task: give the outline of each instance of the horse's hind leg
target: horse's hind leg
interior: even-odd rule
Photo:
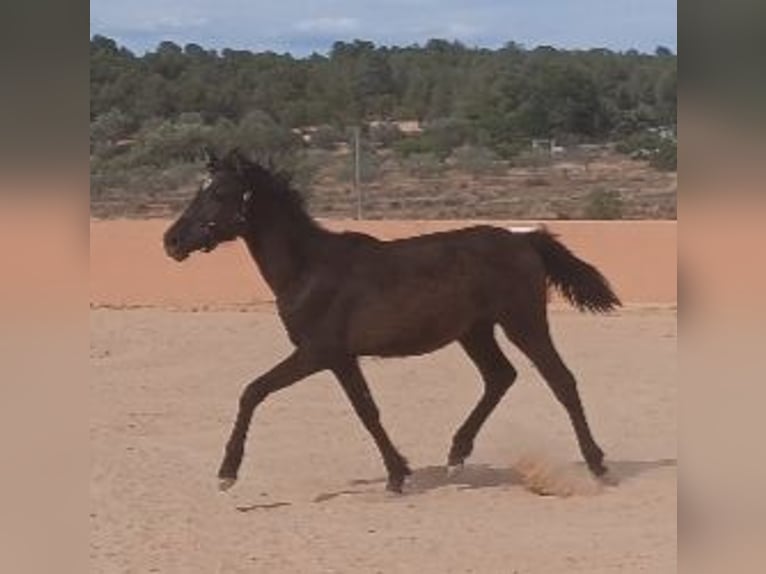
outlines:
[[[353,408],[365,427],[371,435],[379,449],[388,473],[388,480],[387,489],[394,492],[401,492],[405,477],[411,474],[406,460],[396,449],[387,434],[380,421],[379,411],[372,397],[367,383],[359,366],[357,359],[350,358],[334,367],[333,371],[352,404]]]
[[[516,316],[513,321],[505,321],[501,323],[509,339],[521,349],[535,365],[557,398],[566,409],[574,428],[581,452],[589,468],[594,475],[600,476],[606,473],[607,469],[603,464],[604,455],[592,436],[579,395],[575,378],[566,366],[556,350],[550,335],[546,318],[544,314],[536,320],[519,322]]]
[[[499,347],[494,337],[493,323],[483,323],[476,326],[460,340],[460,344],[478,369],[485,385],[482,397],[454,436],[448,459],[449,466],[461,465],[472,451],[474,441],[481,427],[517,377],[516,371]]]

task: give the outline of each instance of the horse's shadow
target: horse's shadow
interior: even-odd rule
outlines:
[[[429,466],[414,470],[412,475],[408,478],[403,495],[404,497],[423,494],[450,485],[456,486],[458,490],[467,490],[493,488],[506,488],[524,485],[524,479],[520,472],[512,468],[499,468],[486,464],[468,464],[455,473],[449,473],[445,466]],[[677,466],[677,458],[648,461],[608,461],[609,472],[605,484],[612,486],[631,480],[647,472],[662,468]],[[386,481],[385,476],[372,479],[357,479],[349,483],[350,488],[320,494],[314,499],[315,503],[325,502],[346,495],[362,495],[377,492]],[[588,473],[584,463],[571,463],[580,472]]]

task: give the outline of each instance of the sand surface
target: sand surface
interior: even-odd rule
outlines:
[[[229,493],[217,493],[215,475],[241,386],[285,356],[290,347],[272,308],[248,312],[175,312],[161,309],[92,311],[91,357],[91,571],[101,573],[468,573],[567,573],[638,572],[667,573],[676,572],[676,314],[669,310],[628,310],[606,318],[555,310],[551,319],[560,351],[577,377],[594,434],[605,450],[618,487],[602,487],[591,481],[580,461],[567,416],[527,360],[501,338],[521,376],[485,426],[466,468],[452,479],[443,470],[452,434],[478,399],[481,386],[472,366],[455,345],[423,358],[365,361],[363,366],[391,437],[416,471],[401,496],[385,494],[383,465],[374,446],[330,374],[318,374],[271,397],[256,414],[239,483]],[[562,496],[540,496],[528,490],[542,475]],[[134,285],[148,284],[137,252],[131,262]],[[104,268],[95,267],[97,293],[106,293]],[[127,286],[123,303],[138,293]],[[252,274],[250,267],[231,272]]]

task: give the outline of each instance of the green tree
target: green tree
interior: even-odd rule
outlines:
[[[300,146],[300,139],[289,130],[281,126],[268,114],[260,110],[253,110],[246,115],[236,128],[232,143],[244,152],[259,158],[270,158],[280,162],[295,152]]]
[[[115,144],[121,139],[125,138],[135,130],[136,123],[132,118],[118,109],[113,109],[96,117],[90,124],[90,138],[92,151],[101,151],[107,149]]]

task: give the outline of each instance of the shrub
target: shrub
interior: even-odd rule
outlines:
[[[623,217],[624,203],[618,191],[594,190],[587,196],[584,214],[587,219],[600,220],[611,220],[620,219]]]
[[[297,155],[293,163],[285,168],[291,175],[291,181],[297,188],[302,190],[304,197],[308,200],[310,199],[312,185],[319,173],[329,165],[332,165],[334,159],[330,151],[319,149],[309,149],[302,153]]]
[[[293,133],[288,129],[276,123],[271,116],[261,110],[254,110],[245,115],[235,129],[235,145],[243,151],[257,158],[276,158],[293,155],[301,145],[300,137]]]
[[[398,141],[394,143],[393,148],[397,154],[405,158],[409,158],[411,155],[424,154],[429,154],[434,155],[431,149],[430,142],[422,136],[406,138]]]
[[[642,151],[646,151],[650,152],[658,148],[663,140],[656,134],[646,131],[635,133],[628,136],[616,144],[615,149],[619,152],[628,155],[635,154]]]
[[[404,138],[394,143],[394,150],[404,157],[417,153],[428,153],[437,156],[441,162],[451,154],[453,150],[467,143],[470,138],[470,124],[463,120],[447,118],[431,122],[419,136]]]
[[[118,140],[125,138],[136,130],[137,124],[133,119],[118,109],[113,109],[105,113],[101,114],[91,121],[90,126],[90,135],[91,151],[96,152],[102,152],[110,148],[116,144]]]
[[[404,168],[409,175],[416,177],[436,177],[442,174],[446,170],[446,166],[434,153],[414,153],[404,159],[402,163]]]
[[[311,136],[311,144],[323,150],[334,150],[340,143],[349,141],[348,135],[342,130],[330,125],[321,125]]]
[[[381,123],[369,127],[368,136],[371,141],[383,147],[388,148],[392,147],[397,142],[403,139],[404,135],[396,124]]]
[[[511,163],[514,167],[529,168],[538,168],[547,167],[552,164],[552,159],[550,155],[547,151],[537,150],[527,150],[520,153],[511,159]]]
[[[649,132],[634,134],[617,143],[615,148],[618,152],[623,153],[637,159],[647,159],[653,168],[663,171],[676,171],[677,167],[677,144],[675,141],[661,137],[657,134]]]
[[[505,169],[504,163],[500,162],[498,156],[490,149],[483,147],[464,145],[454,150],[451,156],[452,163],[458,169],[469,173],[475,177],[482,175],[497,174],[502,173]]]
[[[654,154],[650,158],[650,165],[656,169],[663,171],[677,171],[677,143],[670,141],[664,140]]]
[[[359,175],[361,183],[368,183],[377,180],[381,174],[382,161],[378,156],[362,148],[360,155]],[[352,182],[354,178],[354,154],[351,154],[348,160],[341,168],[338,173],[339,179],[344,182]]]

